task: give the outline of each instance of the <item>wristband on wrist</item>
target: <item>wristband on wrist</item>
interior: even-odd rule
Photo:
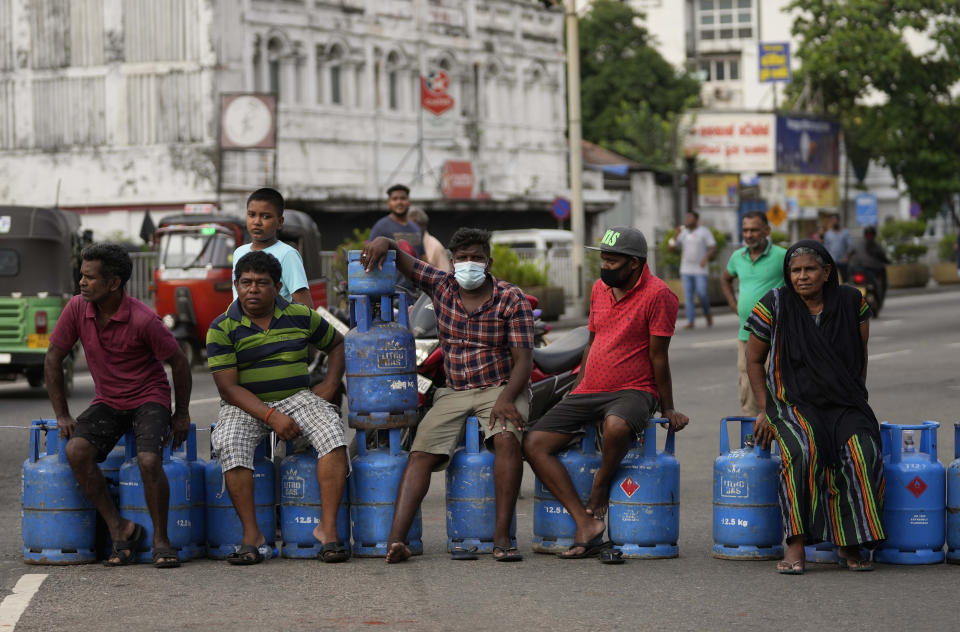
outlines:
[[[275,412],[275,408],[271,407],[263,421],[265,422],[263,423],[267,423],[271,415]]]

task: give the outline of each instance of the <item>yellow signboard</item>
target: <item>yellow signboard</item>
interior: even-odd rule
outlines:
[[[767,210],[766,214],[769,221],[773,226],[779,227],[787,219],[788,215],[786,211],[778,204],[774,204]]]
[[[801,174],[783,176],[785,187],[785,193],[788,198],[795,198],[799,207],[837,208],[839,202],[837,176]]]
[[[789,43],[783,42],[781,43],[759,43],[758,57],[759,61],[759,82],[789,82],[791,77]]]
[[[738,203],[739,175],[699,174],[697,178],[698,192],[698,207],[705,207],[710,206],[717,207],[735,207]]]

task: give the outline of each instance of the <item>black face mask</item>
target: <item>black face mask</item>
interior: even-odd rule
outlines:
[[[629,267],[625,264],[618,268],[612,269],[601,268],[600,273],[600,278],[608,287],[621,289],[629,278],[630,274]]]

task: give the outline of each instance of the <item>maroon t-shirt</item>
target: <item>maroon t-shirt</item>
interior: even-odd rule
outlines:
[[[95,306],[78,295],[70,300],[60,316],[51,336],[51,344],[63,350],[70,350],[78,340],[82,343],[87,363],[95,384],[96,397],[91,404],[102,403],[119,410],[132,410],[146,403],[159,403],[169,408],[171,403],[171,390],[162,363],[178,350],[178,342],[152,309],[138,300],[125,295],[117,312],[103,328],[97,324]]]

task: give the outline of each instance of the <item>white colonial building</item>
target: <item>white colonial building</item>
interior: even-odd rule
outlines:
[[[549,201],[567,188],[562,11],[545,9],[538,0],[0,0],[0,204],[54,205],[84,213],[84,222],[100,239],[115,231],[137,235],[145,210],[155,217],[195,204],[212,204],[227,212],[239,213],[245,193],[260,185],[277,186],[296,208],[332,215],[324,233],[338,236],[383,214],[384,188],[397,181],[412,186],[414,199],[428,208],[458,216],[490,211],[508,227],[531,214],[550,225]],[[276,150],[220,151],[220,96],[240,92],[276,94]],[[453,106],[439,118],[420,108],[421,76],[444,72]],[[447,162],[469,163],[473,185],[466,198],[444,199],[442,176]]]

